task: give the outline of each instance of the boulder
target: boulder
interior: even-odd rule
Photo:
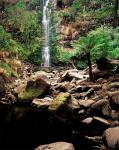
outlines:
[[[79,101],[72,96],[71,97],[68,102],[67,106],[72,110],[76,110],[80,109]]]
[[[68,98],[69,100],[70,95],[67,91],[66,93],[61,92],[52,102],[48,109],[48,110],[52,112],[56,111],[62,107],[67,104]]]
[[[36,71],[38,72],[34,72],[30,77],[30,80],[35,80],[33,79],[41,78],[48,79],[49,75],[50,74],[44,71]]]
[[[112,110],[111,115],[112,119],[115,120],[119,120],[119,111],[118,110],[116,111],[117,110]]]
[[[93,100],[79,100],[79,105],[85,107],[85,108],[89,107],[94,103],[96,102]]]
[[[49,112],[51,112],[53,116],[59,120],[60,121],[67,124],[71,124],[73,123],[72,119],[73,120],[74,117],[75,119],[75,109],[76,111],[80,109],[80,104],[79,106],[78,100],[77,100],[71,96],[70,95],[68,92],[64,93],[63,92],[61,93],[53,100],[51,104],[48,108]]]
[[[109,103],[109,101],[105,99],[102,99],[98,101],[91,106],[91,109],[102,112],[102,114],[106,116],[110,116],[111,114],[111,109]]]
[[[43,95],[43,94],[48,93],[50,87],[50,83],[48,81],[41,77],[37,78],[27,81],[27,84],[25,86],[24,85],[22,89],[20,88],[18,95],[18,100],[21,102],[28,102],[34,99],[35,98],[36,98]]]
[[[87,79],[88,77],[88,76],[83,74],[82,72],[78,72],[77,70],[70,70],[66,71],[63,75],[62,74],[61,81],[70,81],[75,78],[75,79],[80,80]]]
[[[119,149],[119,125],[118,127],[110,128],[106,129],[104,133],[104,138],[108,147],[110,148]]]
[[[35,98],[32,102],[32,106],[33,106],[39,109],[46,110],[47,110],[50,105],[52,101],[52,99],[48,97],[43,98],[45,99],[41,99]]]
[[[47,145],[42,145],[36,148],[35,150],[49,150],[47,149],[54,150],[75,150],[74,146],[70,143],[64,142],[55,142],[57,143],[45,144]]]
[[[17,95],[22,92],[23,88],[24,90],[25,88],[27,84],[28,83],[18,83],[20,84],[15,83],[16,86],[13,91],[14,94]]]
[[[115,107],[115,108],[118,107],[119,109],[119,94],[117,94],[113,95],[110,99],[110,101],[111,105]]]

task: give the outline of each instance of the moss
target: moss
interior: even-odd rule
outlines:
[[[18,96],[18,99],[21,100],[28,101],[32,100],[32,99],[37,97],[43,94],[44,90],[43,92],[43,89],[33,88],[28,89],[27,91],[25,90],[21,92]]]
[[[60,93],[54,100],[51,104],[48,109],[50,110],[48,111],[56,111],[62,106],[66,103],[70,95],[69,93]]]

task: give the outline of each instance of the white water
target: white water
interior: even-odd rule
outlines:
[[[51,9],[48,7],[50,0],[43,0],[43,17],[42,21],[44,33],[44,45],[42,55],[43,66],[45,67],[49,67],[50,65],[50,49],[49,42],[50,28],[50,19]]]

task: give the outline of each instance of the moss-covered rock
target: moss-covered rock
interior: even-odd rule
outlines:
[[[28,102],[34,99],[35,98],[36,98],[46,93],[48,93],[50,86],[50,84],[45,80],[41,78],[37,78],[39,79],[33,80],[28,81],[26,86],[22,89],[23,90],[19,92],[18,96],[18,100],[21,102]]]
[[[64,106],[67,102],[70,96],[70,94],[68,92],[64,93],[63,92],[59,94],[53,101],[49,107],[48,110],[52,112],[52,111],[56,111],[60,108]]]

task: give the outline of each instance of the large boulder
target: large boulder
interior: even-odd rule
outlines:
[[[110,97],[110,101],[111,105],[115,108],[119,108],[119,93],[118,93],[114,95],[111,96],[113,97]]]
[[[57,143],[45,144],[47,145],[42,145],[36,148],[35,150],[49,150],[47,149],[54,150],[75,150],[74,146],[70,143],[64,142],[55,142]]]
[[[104,133],[104,138],[108,147],[110,148],[119,149],[119,125],[118,127],[110,128],[106,129]]]
[[[24,84],[23,88],[20,88],[18,95],[18,100],[21,102],[28,102],[34,99],[35,98],[36,98],[43,95],[43,94],[48,93],[50,87],[50,83],[45,79],[41,77],[37,78],[31,79],[28,81],[27,82],[25,86]]]
[[[69,100],[70,95],[67,91],[66,93],[61,92],[53,101],[51,104],[48,109],[50,110],[48,111],[54,112],[59,111],[57,110],[63,107],[63,106],[67,104],[68,98]]]
[[[85,79],[86,81],[88,77],[88,75],[84,75],[84,73],[80,71],[74,70],[68,70],[62,75],[61,80],[62,81],[71,81],[72,79],[83,80]]]
[[[110,118],[111,112],[111,108],[108,100],[104,99],[102,99],[98,101],[91,106],[91,109],[95,111],[93,112],[100,112],[105,116],[109,116]]]
[[[73,123],[72,120],[75,116],[75,110],[79,110],[80,108],[80,104],[79,106],[78,100],[77,100],[71,96],[68,92],[64,93],[63,92],[59,94],[52,102],[48,109],[59,121],[66,123]]]

